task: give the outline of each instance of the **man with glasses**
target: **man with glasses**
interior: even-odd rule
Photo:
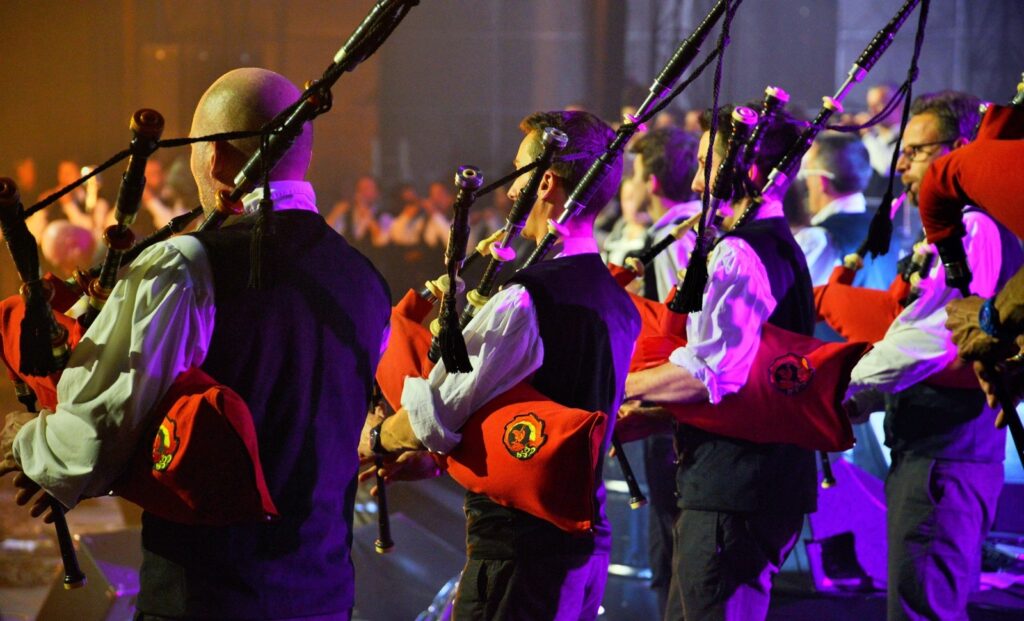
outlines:
[[[966,619],[967,595],[978,583],[982,543],[990,527],[1002,485],[1006,433],[993,427],[995,413],[988,406],[970,367],[957,357],[950,333],[945,327],[945,305],[960,294],[946,285],[942,265],[935,265],[920,279],[920,296],[901,312],[880,342],[854,367],[848,397],[872,388],[885,393],[885,442],[891,449],[892,463],[886,479],[888,555],[888,619]],[[934,159],[970,141],[978,120],[978,99],[965,94],[947,91],[921,96],[913,102],[897,168],[912,203],[917,204],[922,178]],[[966,253],[974,278],[971,291],[986,297],[992,295],[1021,264],[1020,245],[985,213],[969,207],[963,214]]]

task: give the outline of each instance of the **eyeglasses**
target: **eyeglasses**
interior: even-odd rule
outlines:
[[[943,140],[915,145],[909,145],[900,150],[900,156],[909,162],[916,163],[922,162],[928,157],[934,154],[934,151],[926,153],[924,151],[925,148],[943,145],[948,146],[953,144],[956,140]],[[925,155],[924,159],[917,157],[923,153]]]

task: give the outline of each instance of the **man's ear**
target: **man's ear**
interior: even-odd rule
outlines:
[[[967,138],[963,137],[959,137],[951,144],[951,149],[956,149],[966,145],[970,142]]]
[[[544,174],[539,185],[537,198],[540,200],[550,201],[550,200],[561,185],[562,179],[549,170],[548,169]]]
[[[831,181],[826,177],[822,175],[822,176],[817,177],[817,181],[820,185],[822,193],[826,195],[830,195],[831,185]]]
[[[660,186],[660,182],[655,174],[651,173],[648,178],[647,182],[649,185],[649,189],[650,193],[656,195],[660,194],[661,190]]]
[[[243,165],[242,154],[239,150],[226,141],[215,141],[211,150],[211,170],[213,178],[226,186],[231,187],[235,185],[235,177]]]

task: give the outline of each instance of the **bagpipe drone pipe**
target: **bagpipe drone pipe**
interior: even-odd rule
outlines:
[[[0,224],[23,282],[20,295],[0,301],[0,332],[3,360],[21,401],[32,411],[37,401],[48,410],[57,408],[57,384],[69,356],[115,286],[119,271],[149,246],[179,232],[203,211],[200,206],[174,219],[156,233],[136,245],[130,229],[143,190],[145,161],[158,147],[175,147],[205,141],[261,137],[261,147],[242,168],[233,190],[219,197],[219,204],[204,221],[204,229],[215,228],[240,211],[237,199],[252,189],[260,173],[265,180],[307,122],[330,109],[330,88],[344,72],[350,71],[376,51],[418,0],[379,0],[345,43],[320,79],[309,84],[300,98],[262,129],[250,132],[230,132],[194,138],[159,140],[164,120],[156,111],[144,109],[132,116],[130,146],[84,177],[28,208],[23,208],[12,180],[0,180]],[[124,475],[113,484],[113,492],[133,501],[154,515],[180,523],[216,525],[273,518],[277,513],[263,478],[252,417],[243,399],[196,368],[181,373],[153,412],[152,444],[142,443]],[[130,158],[117,195],[116,222],[103,235],[109,248],[102,266],[76,273],[76,279],[66,283],[49,274],[40,277],[38,248],[24,220],[124,158]],[[63,507],[53,501],[68,588],[85,584],[63,516]],[[88,296],[87,308],[75,320],[65,315],[82,295]],[[212,463],[220,476],[208,476]]]

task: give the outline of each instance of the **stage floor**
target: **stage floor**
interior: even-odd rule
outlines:
[[[111,497],[89,500],[68,514],[69,525],[88,551],[79,553],[90,579],[90,593],[64,591],[57,585],[59,562],[51,528],[27,517],[27,512],[15,506],[9,476],[0,485],[0,621],[128,619],[136,587],[134,572],[138,562],[138,510]],[[361,493],[352,554],[357,568],[357,609],[354,618],[360,621],[410,621],[427,608],[440,588],[458,573],[464,560],[461,490],[449,481],[441,479],[423,484],[395,486],[389,499],[393,505],[392,526],[397,551],[384,557],[373,552],[376,529],[372,501]],[[799,570],[782,572],[776,579],[769,620],[798,620],[869,621],[885,619],[885,593],[816,593],[808,573]],[[620,562],[614,566],[608,582],[602,619],[613,621],[657,620],[656,602],[643,569]],[[974,594],[969,612],[971,621],[1004,621],[1024,619],[1024,587],[1018,585],[1009,589],[987,591]]]

